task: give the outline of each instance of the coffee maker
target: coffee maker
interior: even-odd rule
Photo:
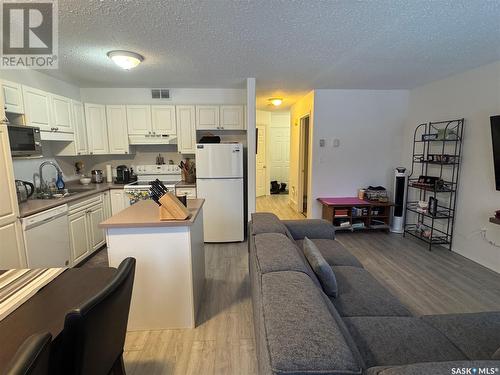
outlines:
[[[129,168],[125,165],[120,165],[116,167],[116,171],[117,177],[116,175],[115,183],[120,184],[125,184],[129,183],[130,177],[130,173]]]

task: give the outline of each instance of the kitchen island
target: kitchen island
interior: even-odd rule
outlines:
[[[137,261],[129,320],[128,330],[150,330],[180,328],[194,328],[196,324],[196,316],[201,301],[205,279],[205,261],[203,235],[203,199],[188,199],[188,207],[191,216],[185,220],[159,221],[159,206],[152,200],[139,201],[100,224],[106,231],[109,263],[110,267],[117,267],[124,258],[134,257]]]

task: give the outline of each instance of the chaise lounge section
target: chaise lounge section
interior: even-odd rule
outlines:
[[[259,366],[259,374],[322,374],[357,374],[378,375],[451,374],[453,368],[476,368],[495,369],[500,367],[500,312],[416,317],[368,272],[356,258],[336,240],[333,225],[323,220],[302,220],[280,221],[275,215],[268,213],[255,213],[249,224],[249,261],[257,357]],[[335,298],[327,295],[303,253],[302,248],[305,237],[311,239],[334,272],[339,292]]]

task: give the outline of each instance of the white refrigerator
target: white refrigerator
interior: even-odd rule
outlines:
[[[244,240],[244,196],[243,173],[243,145],[238,143],[222,143],[218,144],[196,144],[196,179],[197,198],[206,199],[203,207],[204,233],[204,242],[235,242]]]

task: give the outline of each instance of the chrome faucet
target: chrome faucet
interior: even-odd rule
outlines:
[[[61,173],[63,173],[61,169],[55,162],[51,161],[46,161],[42,163],[41,162],[39,169],[40,189],[42,191],[46,188],[48,187],[43,177],[43,167],[46,165],[51,165],[56,169],[58,177],[59,176],[63,174]]]

